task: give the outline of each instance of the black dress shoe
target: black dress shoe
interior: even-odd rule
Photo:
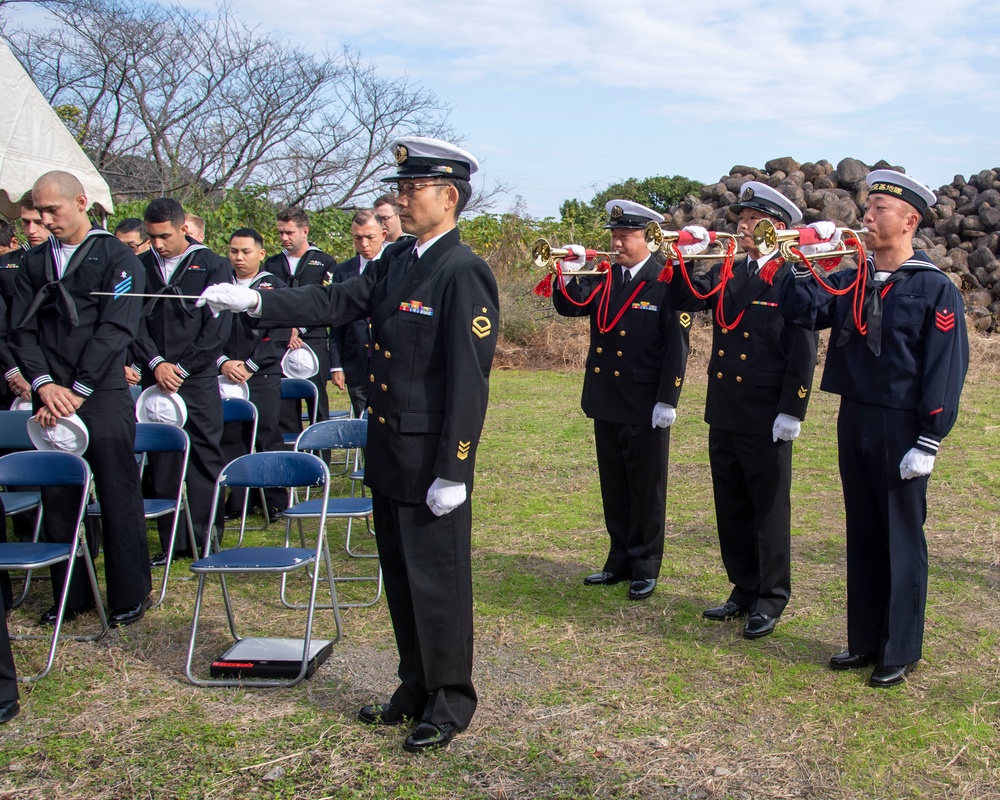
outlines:
[[[630,579],[625,576],[606,571],[602,571],[587,576],[584,580],[584,585],[609,585],[616,584]]]
[[[846,651],[839,654],[832,656],[829,661],[829,667],[833,670],[839,670],[860,669],[871,665],[875,663],[877,659],[877,653],[853,653]]]
[[[130,625],[142,619],[146,611],[152,603],[151,598],[147,597],[135,606],[123,609],[117,609],[113,610],[108,619],[109,627],[120,627]]]
[[[906,678],[915,668],[917,662],[913,662],[908,664],[896,666],[885,666],[880,664],[875,667],[869,680],[869,686],[876,688],[887,688],[898,685],[904,682]]]
[[[634,600],[641,600],[646,599],[652,595],[655,589],[657,583],[656,579],[631,580],[628,595],[629,599]]]
[[[167,554],[161,551],[152,556],[149,562],[149,566],[152,568],[159,567],[165,567],[167,562]]]
[[[359,711],[358,716],[360,721],[370,725],[381,725],[388,726],[397,725],[411,720],[412,716],[390,702],[363,706]]]
[[[730,600],[721,606],[709,608],[703,611],[703,617],[715,621],[725,621],[742,617],[747,616],[750,610]]]
[[[7,723],[19,714],[20,708],[18,700],[14,699],[6,702],[0,703],[0,724]]]
[[[275,521],[280,520],[284,518],[284,510],[275,507],[268,509],[267,516],[270,521]]]
[[[407,752],[419,753],[424,751],[446,747],[458,731],[457,726],[449,723],[443,723],[437,724],[422,720],[404,742],[403,747]]]
[[[774,618],[761,612],[754,612],[749,617],[743,629],[743,637],[749,639],[754,639],[763,637],[768,635],[774,631],[777,620]]]
[[[82,615],[94,610],[95,606],[92,605],[88,606],[72,608],[67,607],[63,615],[63,622],[68,622],[73,620]],[[41,615],[39,621],[39,625],[54,625],[58,619],[58,606],[54,605]]]

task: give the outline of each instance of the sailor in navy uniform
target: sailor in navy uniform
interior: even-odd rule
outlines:
[[[234,315],[230,337],[217,361],[220,374],[234,383],[247,385],[250,400],[257,409],[256,452],[278,452],[284,450],[284,441],[279,429],[281,358],[284,354],[290,332],[288,328],[270,330],[259,326],[245,314]],[[233,232],[230,240],[229,259],[234,272],[234,283],[259,291],[265,291],[285,287],[280,280],[260,267],[265,255],[261,233],[251,228],[240,228]],[[222,442],[223,458],[226,463],[250,451],[250,436],[244,424],[234,422],[224,425]],[[287,493],[282,489],[268,488],[264,492],[270,519],[275,519],[287,506]],[[233,488],[226,503],[227,515],[241,513],[246,489]]]
[[[612,584],[629,580],[629,599],[646,599],[654,592],[663,554],[670,426],[674,421],[687,361],[690,315],[680,316],[669,306],[666,283],[658,280],[661,269],[645,245],[644,228],[650,221],[663,222],[661,214],[627,199],[607,202],[615,265],[610,266],[610,279],[604,275],[557,279],[553,294],[555,311],[565,316],[590,316],[590,339],[581,404],[585,414],[594,420],[595,441],[605,520],[611,547],[602,570],[585,578],[586,585]],[[569,246],[575,257],[562,260],[562,270],[577,271],[585,261],[580,247]]]
[[[763,219],[782,230],[802,220],[800,209],[780,192],[758,181],[744,183],[739,202],[729,209],[738,216],[737,237],[747,256],[733,265],[732,276],[726,278],[722,263],[695,275],[692,262],[684,264],[690,282],[677,272],[670,284],[671,302],[679,309],[690,311],[713,310],[713,339],[709,365],[705,420],[709,425],[709,452],[720,550],[732,590],[725,604],[704,610],[704,618],[720,621],[747,616],[742,635],[750,640],[771,634],[791,595],[790,546],[790,501],[792,442],[799,434],[811,391],[817,355],[817,334],[786,324],[777,307],[780,285],[791,267],[776,253],[764,258],[754,244],[752,230]],[[681,257],[702,253],[708,246],[708,232],[697,225],[685,228],[699,243],[680,247]]]
[[[141,619],[148,605],[151,580],[138,474],[134,459],[135,416],[124,373],[126,355],[139,329],[142,303],[128,295],[143,292],[146,278],[133,252],[104,229],[89,226],[85,191],[76,176],[63,172],[49,172],[38,179],[32,191],[35,205],[53,236],[25,254],[15,285],[12,350],[23,375],[31,383],[37,420],[44,428],[75,412],[90,430],[89,446],[82,455],[91,466],[102,512],[103,547],[111,625],[128,625]],[[48,541],[65,541],[75,535],[75,513],[80,493],[73,488],[53,487],[42,489],[44,531]],[[83,565],[75,565],[64,619],[91,608],[94,602]],[[66,565],[52,566],[54,600],[60,597]],[[42,623],[56,622],[56,605],[42,616]],[[107,292],[110,296],[92,296],[91,291]]]
[[[146,270],[146,283],[150,293],[159,295],[144,304],[142,327],[133,349],[138,355],[143,387],[158,385],[162,391],[176,392],[185,400],[188,416],[184,427],[190,438],[190,455],[186,482],[197,547],[204,547],[213,523],[221,534],[223,523],[222,502],[212,509],[215,482],[224,465],[221,447],[223,418],[216,363],[228,338],[233,318],[228,313],[215,317],[205,309],[194,308],[194,301],[170,299],[170,295],[199,295],[207,285],[233,280],[230,263],[187,235],[183,208],[177,201],[163,197],[150,202],[143,216],[152,247],[138,258]],[[155,498],[169,498],[175,495],[181,462],[177,453],[159,453],[148,456]],[[161,548],[168,549],[172,518],[167,515],[158,519]],[[174,557],[187,550],[187,538],[178,534]],[[154,567],[167,562],[164,553],[154,556]]]
[[[278,233],[283,250],[266,260],[263,269],[273,275],[287,287],[298,287],[310,285],[324,286],[332,282],[337,261],[309,241],[309,216],[303,209],[289,208],[277,214]],[[318,372],[309,379],[318,389],[318,403],[315,420],[323,421],[329,418],[329,401],[327,387],[331,374],[329,328],[326,324],[309,327],[302,326],[294,332],[290,343],[293,349],[301,342],[309,346],[314,352],[319,363]],[[296,433],[302,431],[301,400],[289,399],[281,402],[280,426],[281,432]],[[307,402],[310,418],[312,413],[312,402]],[[324,458],[329,462],[329,451],[324,451]]]
[[[934,191],[908,176],[892,170],[875,170],[867,176],[870,192],[866,204],[864,240],[870,254],[860,276],[854,269],[832,274],[827,279],[836,289],[848,286],[859,277],[866,279],[863,293],[835,297],[818,284],[807,269],[796,268],[781,285],[780,310],[790,323],[816,330],[832,329],[821,389],[841,396],[838,424],[838,451],[846,512],[848,651],[830,658],[831,669],[859,668],[876,663],[869,682],[874,688],[901,684],[921,657],[928,568],[924,530],[927,482],[942,440],[955,423],[969,356],[963,303],[959,291],[922,251],[913,251],[912,239],[928,206],[936,202]],[[832,245],[814,245],[806,255],[820,254]]]
[[[489,374],[497,340],[498,292],[489,266],[461,243],[456,221],[472,192],[468,177],[479,167],[474,156],[449,143],[423,137],[407,137],[394,142],[398,174],[384,180],[396,182],[402,225],[417,237],[393,244],[357,278],[327,286],[257,292],[238,286],[211,287],[201,298],[216,310],[249,311],[265,325],[337,325],[370,316],[374,341],[369,390],[365,483],[372,489],[377,544],[399,655],[399,685],[389,701],[363,707],[358,716],[368,724],[394,724],[418,720],[403,748],[416,752],[445,745],[471,721],[478,699],[472,680],[473,638],[471,562],[471,500],[475,460],[488,402]]]

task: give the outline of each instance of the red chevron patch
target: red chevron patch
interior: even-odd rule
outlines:
[[[935,326],[941,331],[945,333],[949,332],[956,327],[955,313],[946,309],[940,309],[935,311]]]

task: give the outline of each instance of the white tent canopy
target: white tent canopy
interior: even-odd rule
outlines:
[[[0,39],[0,119],[0,212],[9,217],[19,217],[19,200],[42,174],[54,170],[63,170],[76,175],[82,183],[91,206],[97,206],[106,213],[113,213],[113,203],[108,185],[20,64],[4,40]]]

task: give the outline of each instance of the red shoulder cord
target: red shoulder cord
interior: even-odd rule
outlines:
[[[724,318],[723,301],[726,286],[732,277],[736,245],[735,239],[727,239],[727,246],[720,271],[719,283],[706,293],[701,293],[696,290],[692,282],[682,255],[678,250],[677,254],[680,271],[692,295],[699,300],[707,300],[713,296],[718,294],[716,306],[716,317],[721,327],[728,329],[738,326],[744,313],[740,313],[732,324],[727,323]]]
[[[581,308],[590,304],[599,293],[597,316],[596,320],[598,329],[603,335],[614,329],[628,308],[638,295],[645,285],[645,281],[640,282],[619,310],[609,325],[607,321],[612,285],[612,275],[609,262],[605,260],[595,265],[598,271],[604,273],[604,277],[587,298],[581,301],[574,300],[567,292],[564,281],[560,282],[560,290],[568,302],[577,307]],[[561,268],[558,275],[563,276]]]
[[[792,246],[791,251],[807,267],[821,287],[833,296],[843,296],[853,291],[852,304],[852,312],[856,328],[861,335],[866,335],[867,325],[864,319],[864,302],[867,283],[867,256],[862,243],[858,237],[851,231],[846,231],[843,238],[845,243],[854,245],[857,250],[858,262],[857,274],[854,280],[842,289],[838,289],[828,284],[810,261],[798,248]],[[820,268],[827,272],[839,264],[841,258],[817,260]]]
[[[606,288],[610,291],[611,279],[610,264],[607,260],[603,260],[596,264],[595,269],[604,274],[602,279],[587,298],[582,301],[576,301],[567,293],[565,285],[565,280],[559,281],[559,289],[562,293],[565,299],[571,304],[580,308],[587,306],[597,295],[600,292]],[[558,276],[562,278],[573,277],[573,273],[563,273],[561,267],[561,262],[556,263]],[[549,281],[550,286],[555,276],[550,273],[545,280]],[[550,287],[549,295],[552,293]],[[538,293],[536,286],[536,294]]]

